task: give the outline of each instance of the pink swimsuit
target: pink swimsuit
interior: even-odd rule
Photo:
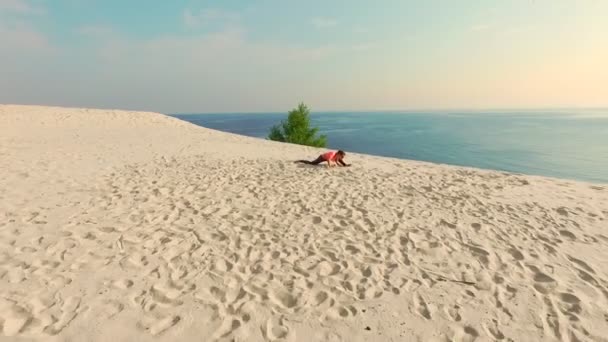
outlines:
[[[322,158],[326,161],[334,161],[337,153],[332,151],[331,152],[327,152],[323,154],[322,153]]]

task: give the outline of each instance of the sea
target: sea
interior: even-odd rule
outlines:
[[[340,149],[350,152],[471,167],[600,183],[608,183],[608,109],[581,109],[571,110],[561,109],[556,110],[465,111],[317,112],[311,113],[311,124],[328,137],[328,149]],[[287,118],[287,113],[208,113],[204,114],[171,114],[175,117],[208,128],[259,138],[266,138],[272,125],[279,123]],[[313,156],[292,156],[297,159]]]

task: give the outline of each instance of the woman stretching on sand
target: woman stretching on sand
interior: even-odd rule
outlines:
[[[346,164],[343,160],[345,156],[345,152],[341,150],[337,151],[333,151],[327,152],[321,155],[313,161],[303,160],[299,160],[295,162],[297,162],[312,165],[317,165],[323,162],[327,162],[328,167],[331,167],[333,161],[337,165],[345,167],[350,166],[350,164]]]

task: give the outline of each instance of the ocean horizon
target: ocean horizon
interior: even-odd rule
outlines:
[[[341,149],[350,152],[444,164],[585,181],[597,183],[608,183],[608,109],[594,108],[590,109],[479,110],[459,111],[440,110],[434,111],[332,111],[311,113],[311,125],[319,127],[320,134],[328,135],[328,149]],[[287,118],[287,113],[258,113],[238,113],[168,114],[174,117],[208,128],[258,138],[266,138],[271,126]],[[293,156],[293,159],[312,158],[316,156]]]

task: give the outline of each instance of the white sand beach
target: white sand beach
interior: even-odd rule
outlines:
[[[315,158],[322,150],[243,137],[202,128],[156,113],[8,105],[0,105],[0,341],[536,341],[608,341],[608,186],[346,153],[350,168],[311,167],[292,163],[294,159]]]

